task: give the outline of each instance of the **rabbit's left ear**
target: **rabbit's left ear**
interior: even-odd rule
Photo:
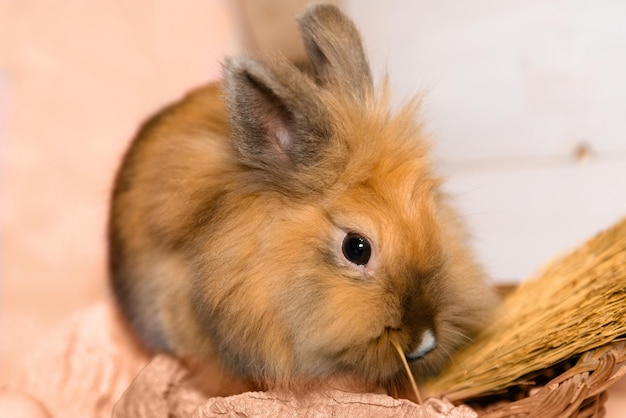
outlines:
[[[244,164],[281,176],[316,163],[330,136],[331,128],[328,115],[315,93],[317,86],[299,70],[285,61],[277,62],[271,67],[252,58],[238,57],[227,61],[225,65],[225,99],[228,110],[233,143],[237,149]]]
[[[311,62],[317,81],[322,85],[336,87],[362,98],[373,90],[373,84],[369,65],[362,44],[360,35],[354,23],[334,5],[320,4],[308,8],[298,20],[306,51]]]

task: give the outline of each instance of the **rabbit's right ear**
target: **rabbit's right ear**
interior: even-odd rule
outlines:
[[[238,151],[242,162],[251,167],[257,168],[276,176],[284,176],[316,163],[331,135],[331,126],[327,110],[322,105],[315,92],[319,89],[308,77],[286,60],[274,62],[271,67],[250,57],[240,57],[227,60],[224,67],[225,81],[225,100],[228,110],[233,143]]]
[[[329,85],[357,95],[362,98],[373,90],[373,84],[369,66],[362,44],[360,35],[353,22],[334,5],[320,4],[309,8],[298,20],[305,47],[312,65],[318,83],[322,85]]]

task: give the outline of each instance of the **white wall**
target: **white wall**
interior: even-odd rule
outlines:
[[[626,214],[626,2],[622,0],[587,1],[577,0],[479,0],[467,1],[439,0],[401,1],[345,0],[346,9],[361,29],[375,72],[380,76],[387,66],[398,101],[420,91],[427,90],[424,113],[428,129],[436,141],[435,153],[452,194],[471,226],[479,255],[497,280],[519,280],[526,277],[551,258],[573,247]]]

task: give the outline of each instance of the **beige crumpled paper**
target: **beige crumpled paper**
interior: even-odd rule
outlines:
[[[111,301],[107,300],[96,304],[71,316],[56,327],[48,334],[43,336],[30,353],[25,353],[19,368],[22,372],[9,382],[0,382],[1,387],[27,395],[47,410],[50,416],[57,418],[110,418],[114,403],[119,399],[138,373],[150,360],[149,354],[142,349],[133,338]],[[10,416],[0,411],[0,417]]]
[[[42,339],[33,352],[25,356],[23,372],[19,378],[7,384],[0,382],[0,386],[27,395],[53,417],[74,418],[110,418],[112,411],[115,418],[171,418],[240,417],[273,417],[277,416],[308,417],[339,417],[352,416],[381,418],[387,416],[399,417],[464,418],[478,416],[468,406],[456,407],[446,400],[430,399],[422,406],[403,400],[397,400],[385,395],[354,393],[336,390],[298,395],[287,393],[263,392],[248,392],[211,371],[200,376],[210,384],[203,384],[203,393],[197,388],[198,374],[193,375],[179,360],[163,355],[152,357],[139,346],[125,325],[111,301],[104,301],[74,315]],[[234,396],[218,396],[231,393],[242,393]]]
[[[245,417],[342,417],[351,416],[379,418],[384,417],[464,418],[477,417],[477,413],[467,406],[455,406],[448,401],[434,398],[426,400],[423,406],[406,400],[398,400],[386,395],[356,393],[334,390],[297,395],[290,393],[260,392],[248,392],[238,395],[223,397],[207,397],[191,385],[188,372],[177,360],[160,354],[140,373],[115,408],[113,418],[140,418],[145,417],[174,418]]]

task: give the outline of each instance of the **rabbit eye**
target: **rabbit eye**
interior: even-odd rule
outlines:
[[[342,247],[343,254],[345,258],[356,265],[363,266],[367,264],[371,255],[371,245],[368,239],[356,233],[348,233],[343,240]]]

